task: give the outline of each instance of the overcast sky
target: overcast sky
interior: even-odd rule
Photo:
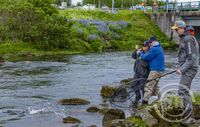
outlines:
[[[82,0],[72,0],[72,4],[77,4],[77,2],[82,2]]]

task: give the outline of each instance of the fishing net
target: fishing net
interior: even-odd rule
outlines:
[[[154,80],[158,80],[160,78],[173,73],[177,71],[175,70],[173,70],[173,71],[165,73],[162,75],[153,79],[146,80],[146,78],[142,78],[134,79],[123,85],[121,85],[118,87],[110,98],[109,101],[111,106],[113,107],[127,109],[133,108],[137,106],[139,102],[143,99],[143,93],[144,85],[149,82]],[[138,83],[142,80],[145,80],[143,85],[142,85]]]
[[[136,79],[129,82],[129,83],[122,85],[121,85],[118,87],[110,98],[109,101],[112,107],[125,108],[131,108],[135,106],[137,106],[137,105],[139,101],[138,97],[141,98],[143,97],[142,91],[143,87],[138,85],[137,82],[140,80],[145,80],[145,78],[139,78],[141,79]],[[130,84],[131,85],[128,85],[126,84]]]

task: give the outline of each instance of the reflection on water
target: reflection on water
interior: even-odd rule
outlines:
[[[131,52],[113,52],[110,53],[78,55],[60,56],[50,56],[30,58],[20,62],[6,62],[0,66],[0,97],[1,95],[0,104],[0,127],[2,123],[6,127],[66,127],[66,125],[62,123],[62,118],[69,116],[76,117],[82,121],[84,126],[94,125],[101,126],[102,119],[102,115],[98,113],[87,113],[86,110],[89,106],[94,105],[98,106],[103,103],[99,93],[102,85],[109,84],[118,85],[121,79],[132,77],[133,73],[133,64],[134,62],[131,58]],[[58,100],[65,98],[69,98],[71,97],[80,97],[89,100],[92,104],[81,106],[62,106],[57,103]],[[161,79],[161,87],[170,83],[178,83],[180,77],[175,74],[171,74]],[[166,61],[167,71],[171,71],[175,66],[176,61],[174,53],[166,53]],[[198,84],[200,78],[199,73],[194,81],[192,89],[200,90],[200,86]]]

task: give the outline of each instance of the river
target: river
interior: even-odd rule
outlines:
[[[87,108],[93,105],[97,106],[103,103],[100,94],[101,87],[106,84],[119,85],[120,80],[134,76],[133,75],[133,64],[134,62],[131,57],[131,52],[109,52],[105,53],[96,53],[80,55],[54,56],[49,56],[26,59],[24,61],[16,62],[6,62],[1,65],[0,66],[0,126],[7,127],[69,127],[73,125],[62,124],[62,118],[69,116],[75,117],[79,119],[84,123],[79,126],[97,125],[101,127],[102,120],[103,116],[98,113],[90,113],[86,112]],[[57,103],[60,99],[70,98],[73,97],[80,97],[89,100],[92,104],[83,106],[64,106]],[[167,66],[166,71],[171,71],[175,67],[176,59],[176,53],[167,52],[165,56]],[[169,83],[178,83],[180,77],[175,74],[171,74],[161,79],[161,87]],[[192,84],[192,90],[196,91],[200,90],[200,84],[199,86],[200,77],[199,72]]]

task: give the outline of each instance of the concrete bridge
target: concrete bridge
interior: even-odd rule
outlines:
[[[180,19],[185,21],[187,25],[190,25],[194,27],[196,32],[196,37],[199,43],[200,43],[200,1],[194,1],[190,2],[180,2],[170,3],[164,6],[164,10],[160,9],[165,12],[167,13],[155,13],[151,15],[151,18],[169,38],[171,40],[175,40],[173,41],[178,42],[178,36],[171,31],[171,27],[174,23],[175,21]]]
[[[177,12],[173,11],[171,12],[159,13],[155,13],[150,15],[151,20],[155,22],[159,27],[162,31],[163,32],[167,35],[169,39],[174,40],[176,42],[178,42],[178,38],[177,34],[173,33],[173,31],[171,31],[171,27],[174,23],[175,21],[180,19],[185,21],[187,25],[190,25],[194,27],[196,32],[196,37],[199,43],[200,43],[200,11],[181,11]]]

